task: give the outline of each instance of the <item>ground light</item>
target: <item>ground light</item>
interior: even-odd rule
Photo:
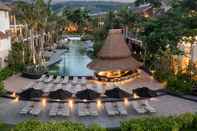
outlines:
[[[41,101],[42,106],[45,107],[46,107],[47,103],[47,98],[42,98]]]
[[[68,102],[69,107],[71,110],[72,111],[74,107],[74,101],[71,99],[69,99]]]
[[[13,101],[14,103],[18,103],[19,101],[19,96],[15,96],[14,100]]]
[[[98,108],[100,110],[102,106],[102,101],[99,99],[98,98],[96,102],[97,106],[97,110]]]
[[[128,98],[124,98],[124,104],[127,108],[129,104]]]
[[[136,99],[140,97],[135,93],[134,92],[133,97]]]
[[[16,97],[16,93],[14,91],[10,96],[14,98]]]

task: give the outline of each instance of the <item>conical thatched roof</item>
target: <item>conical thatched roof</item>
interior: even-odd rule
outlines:
[[[118,29],[113,29],[111,30],[110,30],[107,38],[103,46],[97,55],[97,58],[90,63],[88,65],[89,68],[93,70],[100,71],[105,71],[126,70],[130,70],[134,71],[140,67],[141,65],[141,63],[134,59],[131,55],[131,53],[126,43],[122,34],[122,30]]]
[[[122,30],[118,29],[112,29],[114,30],[110,30],[107,38],[104,45],[103,46],[97,55],[97,57],[102,58],[125,58],[131,56],[131,53],[127,45],[126,44],[124,39],[122,35]]]

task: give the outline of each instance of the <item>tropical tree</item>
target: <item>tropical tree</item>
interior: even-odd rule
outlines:
[[[58,24],[60,16],[59,18],[51,9],[51,0],[48,1],[47,3],[43,0],[36,0],[31,3],[24,2],[22,1],[18,1],[16,2],[17,10],[16,14],[19,21],[25,25],[26,25],[26,39],[29,40],[30,46],[32,53],[32,55],[31,56],[34,64],[38,64],[42,63],[42,53],[47,42],[48,43],[52,43],[54,44],[57,33],[56,32],[58,29],[58,34],[61,27]]]

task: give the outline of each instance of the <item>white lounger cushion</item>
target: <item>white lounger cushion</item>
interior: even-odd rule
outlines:
[[[47,93],[51,91],[52,91],[52,87],[55,86],[51,83],[47,85],[46,85],[44,89],[43,87],[43,92]]]
[[[27,86],[22,89],[22,91],[29,89],[34,87],[35,83],[34,82],[30,82]]]
[[[41,103],[36,103],[33,108],[30,112],[30,114],[37,116],[39,115],[42,109],[41,105],[39,104]]]
[[[142,114],[146,113],[146,111],[144,107],[140,105],[137,101],[132,101],[131,103],[133,107],[137,113]]]
[[[78,106],[78,115],[81,116],[86,116],[90,115],[90,114],[87,108],[87,104],[83,103],[79,103]]]
[[[24,115],[29,113],[32,109],[34,104],[33,102],[28,102],[22,109],[19,113],[21,114],[25,114]]]
[[[46,83],[48,83],[52,81],[53,80],[53,76],[51,76],[53,75],[49,76],[49,78],[43,81]]]
[[[127,110],[126,110],[123,102],[118,102],[116,103],[117,107],[118,110],[121,115],[127,115],[128,114]]]
[[[60,107],[57,113],[57,115],[68,117],[70,115],[70,111],[69,108],[68,103],[64,103],[60,104]]]
[[[90,115],[94,116],[98,116],[98,112],[96,103],[90,103],[89,106],[89,111]]]
[[[54,81],[55,84],[57,84],[61,82],[61,76],[57,76],[57,77]]]
[[[49,111],[49,116],[53,117],[57,115],[58,110],[59,106],[59,103],[53,103],[52,102],[51,107]]]
[[[61,83],[63,84],[67,84],[69,81],[69,77],[67,76],[66,75]]]
[[[107,112],[107,113],[109,116],[113,116],[119,114],[117,110],[116,110],[111,102],[106,102],[105,104],[105,108]]]
[[[143,104],[145,109],[151,113],[156,113],[156,109],[151,106],[148,102],[149,101],[145,100],[141,102],[143,103],[141,104]]]

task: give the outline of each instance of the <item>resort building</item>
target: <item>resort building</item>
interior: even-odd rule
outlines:
[[[11,48],[11,41],[10,32],[9,34],[10,30],[10,25],[9,14],[10,8],[0,3],[0,68],[5,67],[7,63],[6,62],[10,48]]]
[[[107,38],[104,45],[103,46],[97,55],[97,58],[90,63],[89,63],[88,67],[91,69],[96,71],[96,77],[100,80],[108,82],[113,82],[126,81],[133,78],[137,76],[137,70],[142,64],[136,60],[131,56],[131,53],[125,41],[122,33],[124,32],[120,29],[113,29],[111,30],[110,30]]]

